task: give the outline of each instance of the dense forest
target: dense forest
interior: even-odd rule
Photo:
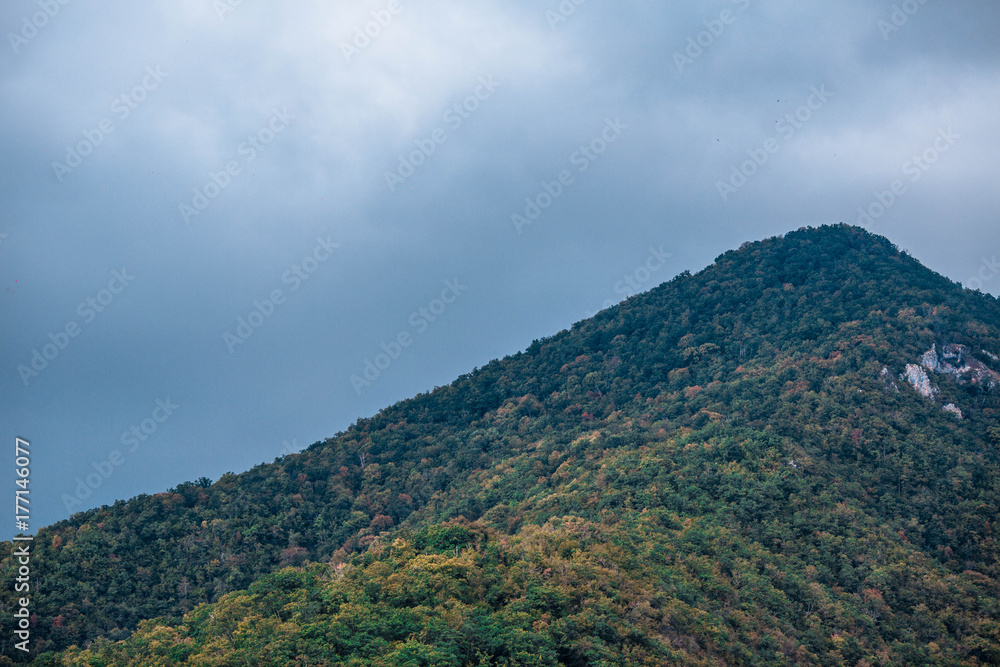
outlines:
[[[75,515],[38,532],[33,556],[35,664],[46,665],[814,665],[1000,665],[1000,379],[1000,302],[935,274],[888,241],[854,226],[808,228],[727,251],[695,276],[687,273],[432,391],[394,405],[307,450],[214,482],[204,479]],[[4,613],[1,666],[16,659],[10,613]],[[12,544],[0,544],[4,580],[13,580]]]

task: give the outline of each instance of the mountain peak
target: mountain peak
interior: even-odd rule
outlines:
[[[483,655],[502,665],[510,643],[483,644],[481,637],[518,637],[557,664],[692,664],[876,664],[983,664],[1000,659],[1000,643],[989,619],[1000,598],[1000,545],[991,537],[1000,504],[1000,307],[934,273],[884,239],[857,227],[831,224],[741,245],[695,275],[686,273],[502,360],[494,360],[447,385],[386,408],[330,439],[252,471],[86,512],[38,532],[39,574],[77,583],[38,592],[38,632],[51,650],[109,637],[63,657],[88,665],[161,650],[202,660],[218,648],[233,660],[262,642],[320,662],[376,660],[375,645],[401,660],[408,650],[465,665]],[[221,618],[254,620],[239,633]],[[165,618],[132,634],[141,619]],[[14,567],[9,542],[3,565]]]

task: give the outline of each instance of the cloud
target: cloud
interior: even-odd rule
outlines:
[[[728,247],[807,224],[848,221],[899,177],[902,164],[950,125],[963,136],[873,227],[953,279],[966,281],[1000,245],[995,227],[999,84],[996,36],[1000,11],[982,2],[926,2],[886,39],[878,21],[890,20],[894,3],[869,1],[832,9],[784,0],[721,0],[672,6],[650,0],[616,5],[590,0],[569,11],[557,1],[465,4],[379,0],[333,5],[315,0],[288,5],[202,0],[154,4],[68,2],[15,51],[10,40],[39,9],[37,2],[21,0],[1,6],[0,90],[6,123],[0,147],[6,169],[0,185],[0,315],[6,323],[0,341],[0,410],[17,417],[7,427],[44,445],[37,475],[40,521],[65,516],[58,494],[111,448],[157,397],[170,396],[186,407],[157,434],[157,443],[87,499],[95,504],[270,460],[291,437],[304,443],[328,436],[356,419],[568,326],[599,305],[660,246],[672,255],[656,280],[703,267]],[[15,369],[77,314],[75,308],[124,266],[136,275],[134,283],[26,388]],[[348,380],[408,325],[407,318],[457,277],[468,291],[359,397]],[[282,276],[328,236],[342,247],[231,355],[222,337],[283,282]],[[520,236],[510,220],[601,133],[609,118],[629,125]],[[716,186],[773,138],[778,150],[725,202]],[[778,126],[823,85],[834,94],[788,137]],[[113,126],[68,175],[52,169],[108,120]],[[394,189],[386,178],[433,136],[444,137]],[[700,54],[678,72],[674,54],[686,52],[690,40],[704,42]],[[179,209],[196,201],[195,189],[211,201],[187,223]],[[499,82],[493,93],[476,95],[483,76]],[[280,132],[269,129],[276,112],[291,116]],[[448,119],[457,103],[465,112],[457,126]],[[150,88],[150,67],[167,74]]]

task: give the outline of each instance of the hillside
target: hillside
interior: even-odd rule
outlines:
[[[46,653],[35,664],[698,665],[821,664],[825,665],[1000,664],[1000,546],[994,533],[1000,501],[1000,302],[963,289],[863,229],[841,225],[804,229],[727,252],[696,276],[687,273],[431,392],[394,405],[307,450],[252,469],[91,510],[39,531],[33,560],[37,582],[35,636]],[[12,580],[11,542],[0,546],[4,576]],[[11,619],[3,615],[4,656],[10,655]]]

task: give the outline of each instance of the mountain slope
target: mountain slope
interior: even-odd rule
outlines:
[[[192,484],[84,513],[38,532],[35,558],[40,570],[36,634],[53,650],[97,638],[123,639],[144,619],[162,616],[121,645],[98,641],[88,653],[70,652],[66,660],[105,664],[148,664],[151,653],[202,665],[270,647],[278,664],[386,660],[383,664],[603,664],[997,664],[1000,660],[1000,552],[993,532],[1000,504],[1000,382],[1000,306],[994,298],[965,291],[864,230],[843,225],[795,232],[727,252],[695,277],[687,274],[434,391],[397,404],[306,451],[210,484]],[[525,648],[518,656],[476,638],[494,632],[516,634]],[[282,566],[330,562],[261,578]],[[10,542],[3,544],[4,572],[13,571]],[[390,622],[390,609],[410,610],[406,619]]]

